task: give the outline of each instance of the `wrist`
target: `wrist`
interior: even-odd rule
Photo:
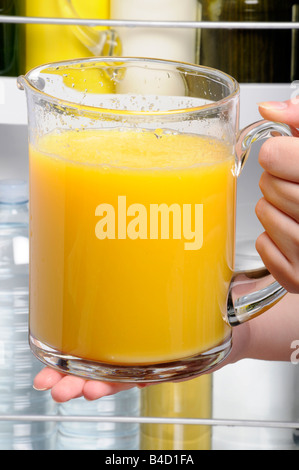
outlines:
[[[253,348],[252,341],[252,331],[251,325],[253,320],[252,320],[238,326],[233,329],[233,336],[232,340],[233,344],[232,351],[229,359],[232,364],[244,359],[247,359],[251,357]]]

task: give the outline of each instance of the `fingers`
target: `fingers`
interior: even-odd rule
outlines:
[[[299,237],[298,224],[295,220],[279,210],[271,204],[265,199],[261,199],[257,205],[256,210],[257,215],[266,232],[259,237],[256,243],[256,248],[260,255],[265,265],[279,283],[290,293],[299,293],[299,274],[298,270],[299,262]]]
[[[285,258],[281,252],[271,239],[265,231],[257,240],[256,243],[256,248],[262,259],[264,264],[271,273],[278,283],[286,289],[290,293],[294,293],[299,294],[299,289],[298,282],[296,283],[296,278],[293,274],[293,269],[290,265],[289,261]]]
[[[72,399],[78,398],[83,396],[83,391],[85,383],[85,380],[77,377],[71,376],[64,376],[52,389],[51,393],[54,400],[58,403],[63,403],[71,400]]]
[[[34,389],[41,391],[51,390],[52,397],[57,403],[61,403],[66,402],[74,398],[82,397],[85,380],[75,377],[71,376],[67,376],[57,371],[50,368],[45,368],[35,377],[34,384]]]
[[[265,265],[282,286],[292,293],[299,293],[299,142],[298,138],[284,137],[277,137],[264,142],[259,157],[259,162],[265,171],[260,179],[260,187],[264,197],[257,205],[256,212],[259,219],[266,231],[257,241],[256,247]]]
[[[270,204],[278,209],[293,219],[299,224],[299,185],[273,176],[267,172],[264,172],[261,177],[260,182],[260,188],[265,198]]]
[[[259,156],[259,162],[263,169],[272,175],[295,183],[299,183],[299,142],[298,138],[288,137],[276,137],[268,140],[262,146]]]
[[[259,219],[266,231],[268,235],[280,250],[286,258],[290,261],[297,257],[299,262],[299,236],[298,223],[284,213],[280,211],[266,200],[263,198],[258,203],[256,207],[256,212]]]
[[[83,394],[86,399],[91,401],[99,399],[105,396],[110,396],[129,389],[133,388],[133,385],[127,384],[108,383],[97,381],[87,381],[84,386]]]
[[[55,385],[61,381],[64,376],[64,374],[60,373],[57,371],[53,369],[49,368],[45,368],[35,377],[33,386],[36,390],[40,391],[44,391],[52,389]]]
[[[131,389],[134,386],[130,384],[107,383],[109,382],[91,381],[85,380],[78,377],[64,375],[50,368],[45,368],[35,377],[34,384],[34,389],[41,391],[51,390],[52,398],[58,403],[62,403],[84,396],[88,401],[96,400],[105,396],[113,395],[122,391]]]
[[[259,110],[261,115],[266,119],[271,121],[282,122],[296,128],[299,127],[299,100],[297,99],[281,102],[267,102],[259,103]]]

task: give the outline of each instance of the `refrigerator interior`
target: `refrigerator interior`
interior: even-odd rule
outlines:
[[[213,387],[213,419],[235,420],[275,421],[290,422],[299,421],[299,398],[297,393],[299,382],[299,366],[283,363],[270,363],[262,361],[245,360],[235,365],[228,366],[214,374]],[[0,174],[2,178],[28,179],[28,162],[26,112],[26,104],[23,94],[17,89],[15,79],[2,79],[2,101],[0,105]],[[237,267],[259,267],[261,261],[255,249],[255,239],[263,231],[255,215],[254,208],[261,195],[258,184],[262,171],[258,163],[258,154],[261,144],[255,144],[238,184],[237,252]],[[215,426],[212,433],[213,439],[212,446],[213,450],[226,449],[299,449],[296,444],[296,434],[290,429],[278,429],[258,427],[227,427]],[[289,99],[292,92],[291,84],[281,85],[246,85],[241,85],[241,115],[240,124],[241,128],[260,119],[257,106],[259,101]]]
[[[218,420],[244,420],[244,425],[239,427],[222,426],[214,425],[212,431],[212,446],[213,450],[258,449],[299,449],[299,433],[288,428],[281,428],[262,426],[263,422],[298,422],[299,429],[299,399],[297,390],[299,386],[299,365],[295,366],[290,363],[272,363],[261,361],[245,360],[237,364],[226,367],[213,375],[213,419]],[[0,77],[0,179],[28,179],[28,147],[26,102],[25,93],[18,90],[15,78]],[[254,145],[249,159],[238,181],[238,192],[237,243],[236,256],[237,268],[255,268],[261,266],[261,261],[255,249],[255,240],[263,230],[255,215],[255,206],[261,195],[258,183],[262,170],[258,163],[258,154],[262,143]],[[265,84],[241,84],[241,105],[240,128],[260,119],[257,102],[271,100],[288,100],[293,94],[296,83],[292,83],[275,85]],[[260,426],[245,426],[252,420],[260,422]]]

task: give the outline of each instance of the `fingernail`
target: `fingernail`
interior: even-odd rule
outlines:
[[[33,386],[33,389],[40,392],[43,392],[49,390],[46,388],[38,388],[35,386]]]
[[[264,102],[258,103],[258,106],[267,110],[280,111],[287,109],[288,105],[286,102],[281,102],[272,101],[268,102]]]

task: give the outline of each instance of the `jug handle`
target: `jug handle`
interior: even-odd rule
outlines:
[[[95,56],[105,55],[106,56],[112,56],[121,55],[121,45],[117,32],[111,29],[103,29],[99,30],[88,26],[70,26],[74,34],[81,43]],[[72,3],[72,0],[58,0],[59,8],[63,17],[70,18],[80,18]]]
[[[234,274],[231,282],[228,296],[226,321],[231,326],[236,326],[258,316],[275,305],[281,299],[287,294],[287,291],[279,284],[265,267],[258,269],[249,271],[237,272]],[[296,129],[282,123],[276,123],[268,121],[259,121],[243,129],[239,134],[236,147],[236,176],[239,176],[248,158],[253,143],[266,138],[279,136],[298,137],[299,133]]]

